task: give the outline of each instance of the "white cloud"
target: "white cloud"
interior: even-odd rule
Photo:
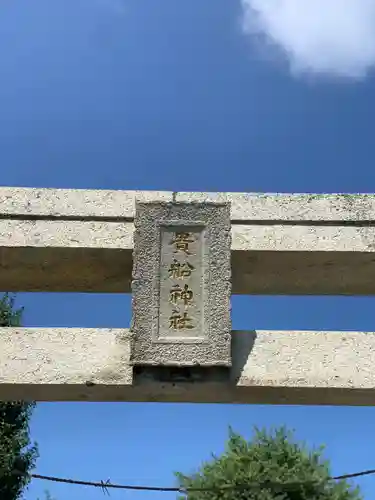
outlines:
[[[243,26],[246,33],[252,36],[261,35],[263,40],[283,51],[288,60],[292,73],[323,75],[356,79],[361,79],[365,77],[370,69],[375,66],[375,0],[241,0],[243,8]]]

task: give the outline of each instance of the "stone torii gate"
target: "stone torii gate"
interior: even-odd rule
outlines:
[[[292,404],[375,405],[375,336],[373,332],[281,331],[230,331],[230,294],[347,295],[375,295],[375,195],[285,195],[271,194],[69,190],[18,188],[0,188],[0,289],[6,291],[28,291],[133,293],[133,316],[131,329],[5,328],[0,330],[0,400],[23,399],[41,401],[147,401]]]

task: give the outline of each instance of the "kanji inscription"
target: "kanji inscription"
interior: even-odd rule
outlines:
[[[202,307],[204,290],[202,286],[202,270],[203,262],[202,258],[204,241],[202,234],[205,229],[203,225],[190,228],[167,226],[161,226],[160,290],[160,336],[166,338],[175,336],[180,338],[184,336],[204,338],[203,312]]]
[[[231,365],[230,346],[231,323],[230,318],[231,268],[230,263],[230,207],[228,203],[185,203],[141,202],[136,204],[133,263],[132,296],[133,311],[131,331],[135,333],[131,356],[134,365],[227,366]]]
[[[178,279],[182,279],[187,278],[191,276],[192,271],[194,271],[194,266],[192,266],[189,262],[185,262],[181,263],[177,259],[173,259],[173,261],[170,266],[168,270],[169,275],[171,278]]]

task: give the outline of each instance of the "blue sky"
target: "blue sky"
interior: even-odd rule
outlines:
[[[285,192],[375,192],[373,121],[375,110],[375,1],[361,0],[344,5],[336,0],[329,3],[288,0],[190,0],[185,2],[173,0],[3,0],[0,9],[0,110],[0,155],[2,166],[1,185],[78,188]],[[37,466],[38,473],[135,484],[173,485],[173,470],[190,471],[212,452],[223,448],[229,424],[249,437],[253,425],[287,425],[296,429],[298,437],[316,445],[326,443],[334,474],[375,467],[373,423],[375,408],[136,404],[59,404],[39,404],[32,421],[32,435],[39,443],[41,456]],[[233,328],[374,330],[374,298],[302,297],[235,297],[233,301]],[[58,294],[19,294],[18,303],[25,306],[25,326],[61,326],[126,327],[130,322],[129,296]],[[34,500],[47,488],[59,499],[102,498],[102,492],[76,486],[50,484],[34,480],[25,498]],[[111,498],[173,498],[173,494],[113,492]],[[368,499],[375,489],[375,476],[359,480]]]

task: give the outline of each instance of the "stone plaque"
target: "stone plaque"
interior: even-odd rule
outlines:
[[[136,334],[132,351],[132,361],[134,365],[221,366],[231,366],[230,344],[231,334],[230,307],[231,283],[231,267],[230,263],[231,245],[230,205],[226,203],[184,203],[146,202],[136,204],[133,262],[132,295],[132,331]]]

